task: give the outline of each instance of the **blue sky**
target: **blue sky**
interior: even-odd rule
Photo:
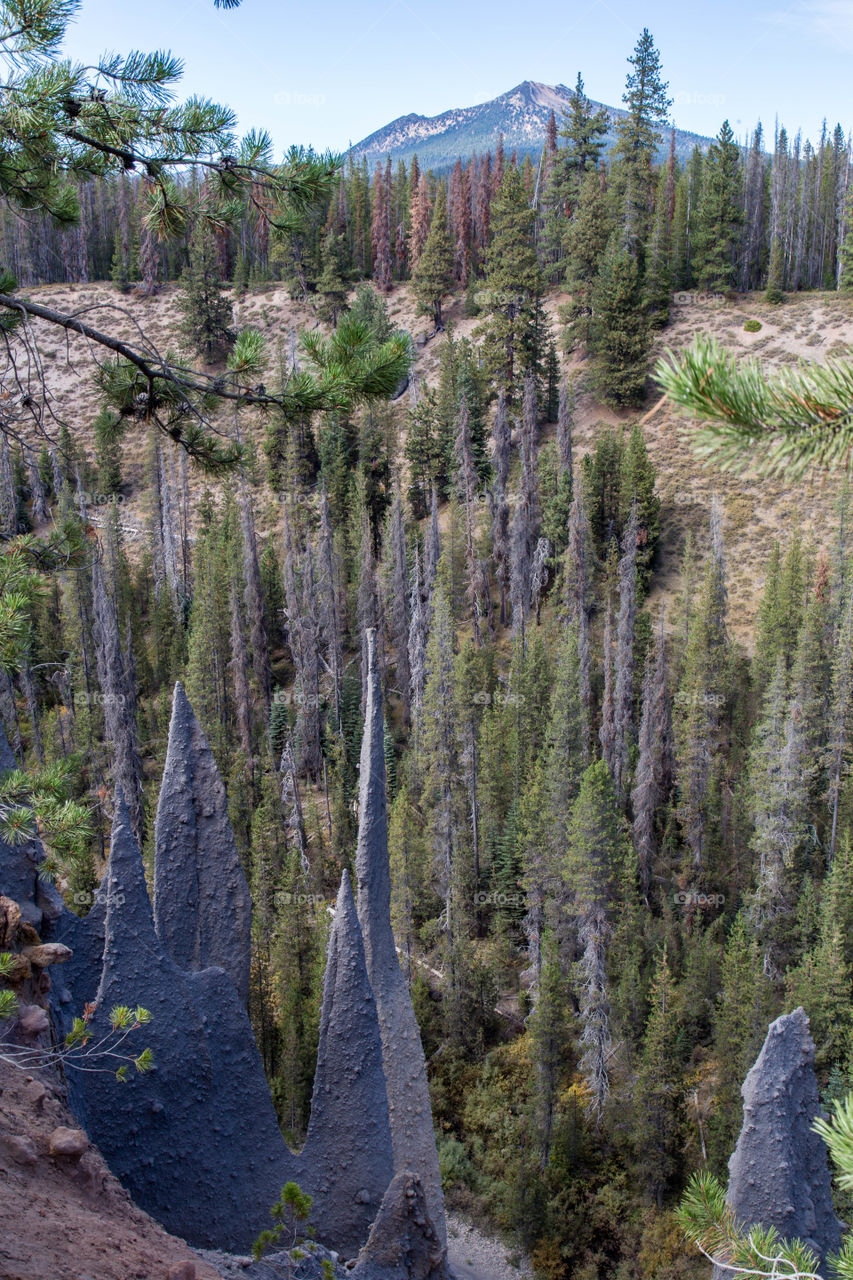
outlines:
[[[694,5],[655,0],[641,6],[620,0],[540,0],[534,5],[498,0],[389,0],[357,4],[326,0],[295,4],[282,0],[244,0],[240,9],[215,11],[212,0],[84,0],[65,47],[69,56],[90,62],[98,51],[166,47],[185,60],[184,91],[204,93],[235,108],[242,128],[267,127],[280,150],[294,141],[339,151],[408,111],[428,115],[490,99],[525,79],[572,85],[580,69],[590,98],[620,106],[629,55],[644,24],[653,32],[670,86],[675,124],[701,133],[714,134],[727,116],[739,138],[749,133],[760,116],[771,139],[776,115],[789,128],[816,137],[823,117],[853,129],[853,0],[722,0]]]

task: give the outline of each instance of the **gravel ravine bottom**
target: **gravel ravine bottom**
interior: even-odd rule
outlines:
[[[516,1255],[498,1239],[484,1234],[475,1227],[453,1214],[447,1213],[448,1253],[452,1271],[457,1280],[531,1280],[532,1272],[526,1259],[520,1257],[516,1263],[509,1260]]]

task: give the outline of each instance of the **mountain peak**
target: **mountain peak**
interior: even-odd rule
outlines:
[[[490,101],[469,107],[454,108],[432,117],[412,113],[399,117],[352,147],[351,154],[356,161],[366,156],[369,166],[388,157],[409,163],[416,154],[421,168],[445,174],[458,159],[466,160],[473,154],[494,151],[502,133],[506,152],[538,157],[544,144],[548,120],[552,111],[559,120],[571,103],[575,92],[563,84],[553,85],[527,79]],[[676,154],[685,159],[697,144],[704,148],[711,140],[676,129]],[[594,102],[593,108],[605,107],[613,127],[624,113],[621,109]],[[668,153],[668,136],[661,146],[661,157]],[[606,143],[612,143],[615,134],[612,127]]]

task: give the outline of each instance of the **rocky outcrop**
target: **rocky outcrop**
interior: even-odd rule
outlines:
[[[785,1239],[800,1238],[813,1247],[824,1265],[827,1254],[840,1246],[840,1225],[833,1211],[826,1146],[810,1126],[821,1110],[814,1067],[814,1048],[805,1011],[800,1008],[779,1018],[770,1025],[764,1045],[741,1090],[744,1102],[744,1123],[729,1165],[728,1199],[739,1222],[745,1226],[759,1223],[766,1228],[773,1225]]]
[[[269,1211],[287,1180],[297,1181],[313,1198],[310,1224],[321,1242],[353,1259],[371,1231],[370,1266],[429,1256],[429,1268],[410,1274],[444,1277],[444,1216],[422,1048],[406,984],[397,961],[391,928],[381,701],[372,635],[368,721],[363,748],[358,911],[344,873],[329,942],[312,1109],[306,1144],[298,1155],[290,1151],[281,1134],[244,1004],[248,981],[250,902],[228,819],[224,788],[200,728],[180,686],[176,688],[166,768],[155,830],[155,900],[152,908],[138,845],[121,791],[116,791],[109,866],[85,920],[58,907],[54,939],[40,938],[11,899],[0,926],[20,932],[20,966],[41,983],[40,1024],[19,1032],[44,1034],[49,970],[62,975],[50,992],[55,1032],[61,1038],[87,1003],[95,1006],[89,1024],[94,1043],[110,1034],[110,1013],[115,1005],[147,1008],[152,1020],[133,1031],[125,1047],[135,1054],[150,1047],[155,1069],[119,1084],[111,1071],[79,1072],[68,1066],[68,1096],[75,1116],[137,1203],[170,1231],[200,1248],[244,1252],[270,1222]],[[18,846],[7,857],[8,876],[37,910],[38,865]],[[57,1137],[52,1159],[70,1164],[88,1159],[80,1131]],[[26,1143],[11,1144],[24,1165],[33,1155]]]
[[[200,970],[216,964],[230,974],[242,1002],[247,1002],[250,970],[251,897],[228,817],[226,792],[209,744],[180,683],[175,686],[166,760],[155,822],[154,910],[158,937],[173,960],[183,970]]]
[[[398,1173],[390,1185],[366,1243],[351,1274],[355,1280],[447,1280],[448,1272],[445,1247],[439,1239],[428,1210],[425,1189],[416,1173]]]
[[[0,1022],[0,1044],[9,1046],[8,1051],[22,1066],[41,1060],[43,1052],[50,1049],[50,1021],[48,1011],[48,999],[54,967],[64,964],[70,957],[70,949],[57,942],[43,944],[34,926],[25,919],[20,905],[13,899],[0,894],[0,951],[12,955],[11,965],[3,984],[11,988],[17,1003],[17,1014]],[[22,858],[29,856],[23,851]]]
[[[5,1280],[126,1280],[131,1276],[162,1280],[181,1275],[197,1280],[219,1280],[219,1272],[191,1251],[184,1241],[171,1236],[135,1204],[107,1166],[98,1150],[82,1135],[63,1100],[60,1082],[41,1072],[25,1072],[0,1060],[0,1184],[2,1188],[3,1229],[0,1233],[0,1276]]]
[[[316,1201],[311,1220],[321,1238],[334,1244],[346,1256],[354,1256],[362,1245],[393,1175],[393,1158],[381,1040],[374,998],[367,973],[363,943],[348,875],[344,870],[328,947],[317,1061],[308,1131],[301,1161],[306,1181],[313,1185]]]
[[[245,1250],[269,1221],[269,1210],[287,1179],[299,1177],[296,1161],[283,1143],[250,1025],[231,979],[219,968],[184,973],[169,957],[156,931],[141,859],[122,796],[117,795],[109,867],[105,885],[106,915],[103,965],[92,1026],[94,1036],[107,1034],[110,1009],[117,1004],[148,1009],[152,1021],[133,1034],[133,1051],[151,1047],[155,1069],[119,1085],[111,1074],[90,1074],[85,1079],[86,1111],[89,1133],[137,1203],[171,1231],[196,1245]]]
[[[390,873],[386,801],[386,775],[381,683],[376,660],[376,633],[368,631],[368,684],[365,721],[360,760],[359,823],[356,863],[358,883],[358,913],[364,939],[368,971],[379,1014],[390,1113],[395,1173],[414,1171],[421,1177],[431,1219],[442,1245],[446,1244],[444,1205],[422,1043],[406,981],[398,961],[390,914]]]
[[[152,1020],[134,1034],[134,1052],[148,1045],[154,1054],[155,1070],[118,1086],[111,1074],[88,1074],[72,1083],[74,1107],[110,1165],[140,1205],[168,1229],[200,1247],[245,1251],[269,1222],[269,1211],[287,1180],[297,1181],[314,1199],[310,1223],[321,1240],[354,1257],[367,1235],[394,1170],[380,1034],[349,877],[343,879],[329,944],[312,1111],[306,1143],[299,1156],[289,1150],[280,1132],[254,1037],[233,982],[220,967],[188,972],[177,966],[158,935],[139,852],[121,793],[117,793],[109,865],[95,904],[105,913],[99,981],[93,992],[89,960],[74,971],[68,1013],[95,998],[94,1034],[106,1034],[110,1009],[117,1004],[146,1007]],[[81,921],[73,927],[91,955],[98,935],[98,920],[88,932]]]

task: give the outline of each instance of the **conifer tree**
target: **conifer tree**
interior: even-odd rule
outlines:
[[[636,562],[638,591],[644,595],[651,581],[652,569],[658,549],[661,529],[660,515],[661,503],[656,491],[656,469],[650,457],[641,426],[635,422],[620,458],[619,483],[619,515],[618,528],[623,535],[635,505],[638,521]]]
[[[425,542],[424,555],[424,594],[429,606],[430,616],[432,596],[442,550],[438,513],[438,493],[434,484],[431,491],[430,516]]]
[[[701,288],[716,291],[724,291],[735,286],[739,243],[739,231],[743,221],[741,160],[740,151],[728,121],[723,123],[717,139],[709,149],[703,169],[703,185],[694,238],[694,271],[696,282]]]
[[[541,525],[540,496],[537,469],[536,440],[538,433],[535,384],[531,375],[525,381],[523,412],[521,428],[521,471],[518,499],[513,513],[510,534],[510,590],[513,632],[524,648],[526,644],[526,622],[531,611],[533,562]]]
[[[651,334],[644,307],[640,274],[636,258],[621,245],[619,235],[613,235],[601,263],[591,293],[592,318],[590,328],[589,345],[594,358],[593,381],[600,396],[609,403],[621,406],[639,404],[644,396]]]
[[[249,662],[244,630],[239,603],[237,584],[232,578],[229,595],[230,634],[231,640],[231,659],[229,663],[233,684],[233,693],[240,749],[248,766],[248,771],[251,777],[253,750],[251,704],[251,696],[249,682]]]
[[[569,618],[578,626],[578,639],[579,684],[582,720],[582,740],[585,764],[590,762],[591,742],[592,693],[589,617],[593,602],[591,596],[592,558],[591,537],[582,484],[578,484],[575,489],[570,516],[568,546],[566,551],[564,577]]]
[[[552,1148],[558,1100],[558,1089],[561,1072],[564,1066],[568,1039],[568,1028],[566,1024],[566,980],[562,968],[557,940],[551,930],[546,930],[541,943],[541,971],[537,1004],[528,1024],[532,1055],[536,1070],[536,1103],[534,1117],[539,1169],[543,1171],[547,1167]]]
[[[489,491],[491,514],[492,553],[495,569],[495,576],[500,592],[500,625],[505,627],[507,620],[507,601],[510,577],[508,484],[511,447],[510,428],[505,395],[499,393],[493,426],[494,451],[493,456],[493,482]]]
[[[373,263],[373,278],[377,289],[384,293],[390,290],[392,283],[392,267],[389,199],[390,172],[386,172],[378,160],[373,178],[372,197],[373,201],[371,235]]]
[[[453,281],[453,245],[448,228],[446,196],[446,186],[441,182],[437,192],[429,232],[412,274],[413,289],[420,313],[431,317],[437,330],[442,327],[442,301],[451,290]]]
[[[617,626],[616,670],[613,717],[614,722],[613,769],[614,783],[618,799],[624,804],[627,795],[633,733],[634,639],[637,607],[636,602],[636,567],[638,532],[637,506],[634,502],[622,544],[622,555],[618,564],[619,590],[619,608]]]
[[[268,720],[271,691],[271,678],[269,656],[269,646],[265,622],[263,589],[254,520],[248,495],[243,484],[239,493],[240,523],[242,542],[242,572],[244,583],[244,602],[249,630],[249,640],[253,669],[264,720]]]
[[[395,659],[395,673],[404,713],[404,719],[409,720],[411,703],[411,680],[408,649],[410,629],[409,605],[409,578],[407,562],[406,535],[402,504],[399,489],[397,485],[391,511],[389,540],[391,561],[391,570],[389,576],[388,608],[386,615],[389,619],[392,645]]]
[[[610,1088],[611,1021],[607,969],[607,946],[612,933],[613,894],[626,851],[625,837],[607,764],[602,759],[587,768],[582,777],[569,824],[566,852],[566,880],[571,892],[571,910],[575,919],[580,957],[576,965],[574,980],[582,1027],[580,1040],[585,1049],[579,1066],[590,1094],[590,1108],[597,1122],[601,1120]]]
[[[592,334],[593,306],[593,289],[611,233],[604,193],[604,176],[593,169],[585,175],[581,186],[578,207],[566,230],[564,248],[565,258],[564,279],[566,288],[572,296],[570,302],[559,310],[565,328],[563,341],[568,351],[589,342]]]
[[[529,850],[525,870],[529,909],[535,904],[541,921],[557,929],[568,898],[565,862],[565,840],[572,811],[586,764],[583,737],[583,708],[581,700],[577,625],[569,622],[560,641],[547,730],[542,754],[543,768],[542,785],[529,803],[535,817],[536,829],[528,840]]]
[[[667,679],[665,639],[662,619],[656,640],[653,667],[651,655],[647,654],[642,693],[642,709],[638,745],[639,749],[634,787],[631,794],[633,821],[632,833],[643,895],[647,901],[656,856],[659,848],[659,814],[669,798],[673,777],[673,736],[671,710]]]
[[[411,227],[409,235],[409,257],[410,271],[414,273],[428,237],[431,220],[432,204],[429,192],[429,185],[425,174],[419,174],[412,199],[411,220]],[[415,167],[413,163],[412,178],[415,181]]]
[[[825,754],[825,764],[828,780],[827,796],[830,820],[828,855],[831,864],[837,846],[843,780],[850,758],[853,709],[853,590],[848,598],[837,640],[833,665],[830,714]]]
[[[484,322],[481,328],[486,367],[498,387],[511,403],[515,395],[519,378],[529,373],[538,374],[544,351],[541,305],[542,285],[541,274],[533,241],[535,212],[529,205],[519,170],[509,165],[491,207],[492,238],[486,254]]]
[[[616,128],[616,155],[624,167],[624,211],[623,220],[626,242],[633,257],[641,257],[646,239],[653,181],[653,162],[661,140],[661,130],[667,119],[671,100],[667,95],[668,84],[662,80],[660,56],[650,32],[644,28],[628,61],[632,68],[627,78],[622,100],[626,109]]]
[[[446,563],[443,557],[433,597],[432,617],[426,656],[426,678],[423,700],[423,723],[422,744],[425,811],[428,815],[428,831],[433,852],[436,884],[443,903],[442,924],[448,968],[450,972],[450,1003],[456,1004],[460,995],[455,973],[458,940],[465,934],[472,885],[466,881],[463,853],[463,823],[460,788],[461,764],[456,722],[454,667],[455,663],[455,641],[450,600],[446,582]]]
[[[411,717],[415,732],[415,743],[413,749],[417,752],[417,732],[422,710],[426,671],[427,619],[421,593],[420,551],[416,545],[411,585],[410,608],[410,625],[407,645],[411,695]]]
[[[698,606],[690,629],[677,701],[680,712],[676,735],[679,788],[678,814],[695,873],[706,868],[715,784],[714,769],[720,744],[728,695],[727,671],[729,642],[726,625],[727,597],[721,515],[717,498],[714,494],[711,515],[711,553],[708,558]]]
[[[710,1123],[709,1154],[713,1167],[724,1170],[742,1123],[741,1085],[760,1048],[765,1035],[770,992],[768,980],[763,976],[760,952],[747,912],[742,910],[735,917],[724,950],[714,1021],[714,1049],[718,1072],[717,1103]]]
[[[682,1090],[679,1047],[680,1033],[676,991],[664,948],[658,959],[649,1002],[650,1007],[634,1093],[635,1113],[634,1135],[641,1168],[657,1204],[661,1209],[666,1191],[672,1187],[678,1172],[683,1141],[682,1130]]]
[[[669,318],[672,287],[671,252],[671,236],[674,211],[670,206],[670,191],[674,186],[675,151],[671,150],[668,169],[661,170],[658,180],[653,217],[644,266],[643,297],[650,323],[655,328],[662,328]],[[674,132],[672,145],[674,150]]]
[[[189,246],[189,263],[182,276],[182,288],[178,296],[178,307],[181,314],[181,331],[191,348],[210,362],[221,356],[234,339],[232,308],[230,300],[224,296],[214,238],[204,221],[200,219],[195,226]]]
[[[841,293],[848,294],[853,293],[853,183],[849,189],[844,208],[841,239],[839,243],[838,260],[838,288]],[[778,246],[778,253],[781,258],[781,247],[777,236],[775,242]],[[775,275],[772,283],[777,284],[777,279]],[[781,277],[781,271],[777,266],[777,271]],[[770,280],[768,280],[768,290],[770,287]],[[780,282],[777,287],[782,287]]]
[[[336,327],[341,312],[345,309],[349,290],[344,268],[345,245],[342,235],[331,227],[325,235],[321,252],[321,271],[316,283],[316,291],[320,299],[318,313],[321,318]]]
[[[564,114],[559,137],[565,140],[565,145],[557,150],[555,166],[560,197],[567,213],[576,205],[583,177],[588,171],[597,169],[605,146],[610,124],[606,108],[600,107],[593,111],[593,105],[586,96],[582,75],[578,72],[569,107]]]
[[[754,826],[750,846],[757,860],[757,881],[752,909],[757,937],[762,948],[765,973],[773,976],[781,970],[780,951],[783,944],[779,927],[785,916],[790,916],[793,909],[792,869],[806,833],[808,791],[803,774],[804,745],[801,732],[802,720],[799,705],[787,698],[788,679],[781,654],[765,696],[761,719],[755,727],[750,760],[750,808]]]
[[[136,716],[136,690],[128,676],[126,658],[122,645],[115,603],[106,585],[98,556],[92,562],[92,591],[95,649],[104,716],[105,739],[112,747],[114,778],[124,795],[134,832],[141,841],[144,837],[144,821],[142,791],[142,767],[139,755]]]
[[[475,642],[480,647],[483,642],[481,617],[490,613],[488,606],[488,586],[482,564],[477,554],[475,543],[475,533],[477,479],[472,453],[470,431],[470,417],[467,404],[463,398],[459,411],[454,448],[457,471],[457,488],[464,507],[465,525],[465,548],[467,587],[466,591],[473,624]]]
[[[603,637],[603,688],[601,718],[599,737],[603,759],[609,770],[612,778],[615,771],[616,743],[616,729],[614,683],[613,626],[612,617],[613,613],[612,600],[608,594]]]
[[[92,425],[95,447],[98,489],[101,494],[111,496],[120,493],[122,482],[121,459],[121,443],[123,423],[116,424],[114,413],[105,406],[99,412]]]

